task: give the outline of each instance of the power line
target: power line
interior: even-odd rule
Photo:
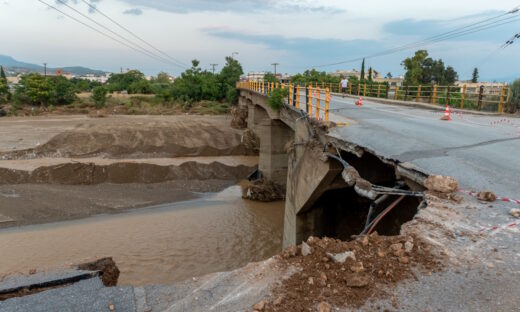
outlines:
[[[152,55],[166,63],[168,63],[172,65],[181,67],[181,66],[166,59],[152,52],[138,44],[124,37],[113,31],[109,28],[105,26],[88,16],[71,6],[66,2],[62,0],[55,0],[58,2],[64,5],[75,12],[102,28],[106,30],[125,41],[130,44],[137,47],[143,51],[144,51]]]
[[[101,31],[70,15],[66,13],[52,5],[49,4],[42,0],[36,0],[38,1],[53,9],[67,17],[77,22],[106,37],[139,53],[141,53],[156,60],[158,59],[155,56],[154,56],[138,49],[130,45]],[[161,62],[165,62],[163,61],[159,59]]]
[[[372,58],[391,54],[412,48],[430,44],[447,40],[463,36],[480,31],[496,27],[514,22],[516,22],[518,16],[510,16],[505,18],[501,18],[507,15],[513,14],[513,15],[519,12],[519,8],[517,7],[512,10],[494,17],[490,18],[468,25],[437,35],[412,43],[383,51],[364,57],[359,57],[354,59],[332,63],[313,66],[313,68],[325,67],[345,64],[359,61],[365,58]]]
[[[97,12],[122,29],[130,34],[134,37],[150,47],[159,53],[170,59],[175,62],[185,67],[186,65],[185,63],[173,57],[159,49],[154,46],[133,32],[116,21],[101,11],[94,5],[84,0],[81,1],[83,2],[87,5],[93,10]]]

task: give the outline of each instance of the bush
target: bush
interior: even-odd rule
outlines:
[[[273,109],[275,110],[279,110],[284,104],[284,100],[288,97],[289,93],[289,89],[285,88],[286,89],[275,89],[272,91],[268,101],[269,106]]]
[[[101,108],[105,106],[106,102],[107,95],[108,91],[105,87],[101,86],[94,88],[92,94],[92,98],[95,103],[97,108]]]
[[[520,79],[516,79],[510,86],[511,92],[509,99],[507,111],[511,113],[515,112],[519,110],[520,110]]]

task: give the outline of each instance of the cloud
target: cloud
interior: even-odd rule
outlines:
[[[128,9],[123,12],[123,14],[131,15],[135,15],[138,16],[143,14],[143,11],[141,9],[137,8],[132,8],[134,9]]]
[[[241,12],[261,11],[270,10],[285,10],[288,12],[302,11],[325,12],[333,14],[335,13],[344,12],[344,10],[331,6],[326,6],[322,5],[316,0],[303,0],[298,1],[294,0],[222,0],[218,1],[208,0],[123,0],[129,4],[153,8],[162,11],[178,13],[184,13],[205,11],[220,12],[228,11]]]

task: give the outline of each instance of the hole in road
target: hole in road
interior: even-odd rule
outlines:
[[[353,187],[349,187],[345,184],[343,188],[335,189],[327,191],[315,202],[313,206],[299,217],[300,222],[305,225],[305,231],[319,237],[329,237],[344,240],[351,240],[353,235],[359,235],[365,228],[370,206],[377,202],[373,209],[371,220],[379,216],[401,196],[393,195],[383,197],[379,196],[375,201],[368,199],[357,194]],[[402,189],[409,191],[410,187],[405,183],[397,180],[394,166],[383,162],[373,154],[366,153],[360,158],[344,151],[341,157],[358,170],[360,176],[373,184],[390,187],[400,184]],[[389,236],[394,235],[399,235],[402,224],[412,220],[418,211],[422,198],[407,196],[396,204],[394,208],[385,214],[373,229],[381,235]]]

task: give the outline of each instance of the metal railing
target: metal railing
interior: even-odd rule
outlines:
[[[387,99],[439,105],[448,105],[463,109],[503,113],[504,109],[504,104],[508,103],[511,96],[511,90],[506,86],[490,89],[482,85],[477,88],[471,88],[466,85],[458,86],[421,85],[415,86],[389,86],[383,83],[357,82],[359,83],[349,83],[345,93],[349,95]],[[306,110],[311,116],[313,112],[324,113],[323,116],[318,114],[316,118],[328,120],[330,93],[342,93],[341,84],[335,83],[282,84],[256,81],[238,83],[243,87],[269,96],[273,88],[289,88],[290,92],[288,104],[299,108],[302,103]],[[306,97],[304,101],[300,98],[302,94]],[[326,103],[324,109],[319,105]]]
[[[239,82],[236,88],[249,90],[268,96],[276,89],[288,89],[289,93],[286,104],[295,108],[305,110],[310,117],[327,122],[330,120],[329,119],[331,92],[328,87],[323,88],[319,86],[310,86],[312,85],[303,86],[290,84],[267,82],[258,81],[252,82]]]
[[[412,86],[387,86],[386,84],[356,83],[349,83],[346,93],[350,95],[381,98],[404,101],[411,101],[421,103],[426,103],[436,105],[448,105],[464,109],[483,111],[497,112],[502,113],[504,109],[504,104],[508,102],[511,95],[510,89],[505,86],[498,89],[486,89],[483,85],[478,88],[468,88],[467,85],[457,86],[424,85]],[[341,94],[341,89],[339,85],[332,89]]]

